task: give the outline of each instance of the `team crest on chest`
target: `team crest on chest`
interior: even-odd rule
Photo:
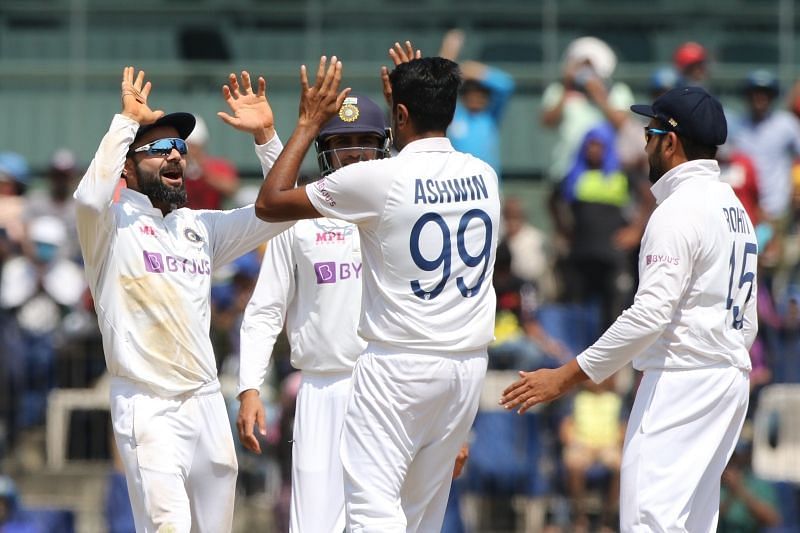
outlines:
[[[203,238],[192,228],[186,228],[183,233],[186,239],[195,244],[203,242]]]

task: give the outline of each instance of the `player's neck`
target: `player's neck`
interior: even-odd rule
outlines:
[[[396,140],[395,144],[397,149],[401,150],[407,145],[415,141],[423,139],[445,137],[446,135],[444,131],[429,131],[425,132],[414,133],[404,137],[402,140],[402,146]]]

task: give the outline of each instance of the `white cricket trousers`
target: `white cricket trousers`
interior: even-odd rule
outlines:
[[[711,533],[716,531],[719,510],[721,475],[737,443],[747,410],[749,398],[749,372],[726,365],[698,369],[645,371],[636,396],[626,433],[621,472],[620,528],[623,533]]]
[[[171,398],[159,397],[144,386],[123,378],[113,378],[111,389],[111,413],[116,443],[123,462],[137,533],[224,533],[231,532],[237,470],[238,466],[227,412],[218,382],[213,382],[194,392]]]
[[[339,454],[339,445],[344,417],[350,392],[352,372],[340,373],[314,373],[303,370],[297,398],[293,434],[292,465],[292,489],[290,509],[290,533],[342,533],[345,527],[343,470]]]
[[[431,533],[440,531],[448,498],[455,458],[467,436],[476,414],[487,364],[486,351],[441,355],[429,353],[398,353],[398,349],[371,343],[355,364],[351,395],[345,418],[340,449],[345,475],[345,499],[348,531],[354,533]]]

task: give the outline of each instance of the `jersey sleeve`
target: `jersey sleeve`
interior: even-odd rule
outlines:
[[[202,216],[210,227],[212,258],[215,267],[227,263],[248,252],[294,225],[295,221],[282,222],[278,223],[265,222],[256,217],[254,205],[249,205],[244,207],[225,211],[203,211]],[[261,166],[264,176],[266,176],[282,150],[283,145],[276,134],[272,139],[263,145],[255,145],[255,150]]]
[[[380,186],[380,180],[385,177],[381,171],[382,161],[371,161],[352,164],[342,168],[331,174],[317,181],[306,186],[306,193],[312,205],[323,216],[343,220],[357,224],[362,224],[375,220],[383,212],[387,191]]]
[[[698,238],[692,225],[684,219],[681,223],[675,216],[670,223],[668,211],[655,212],[649,221],[642,243],[639,261],[640,282],[633,305],[622,314],[596,342],[577,357],[578,363],[585,373],[596,383],[602,382],[650,346],[661,334],[671,322],[676,309],[691,279],[693,252],[697,247]],[[647,259],[654,255],[669,257],[668,261],[651,261]]]
[[[108,131],[102,139],[94,157],[78,185],[73,195],[76,202],[76,226],[85,262],[90,268],[102,262],[109,248],[107,244],[114,232],[113,215],[111,209],[116,188],[121,177],[127,152],[140,125],[135,121],[117,113],[113,118]]]
[[[257,282],[252,295],[246,307],[240,331],[240,354],[239,383],[237,395],[248,389],[260,389],[264,381],[271,359],[271,354],[276,339],[283,327],[288,307],[293,300],[296,288],[294,270],[295,261],[293,250],[294,231],[290,229],[275,238],[269,243],[263,259]]]

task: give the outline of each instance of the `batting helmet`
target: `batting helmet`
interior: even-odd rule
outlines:
[[[361,160],[379,159],[389,157],[392,138],[390,128],[386,126],[383,112],[377,104],[366,96],[351,93],[344,101],[337,115],[331,118],[321,129],[315,141],[315,148],[321,176],[325,176],[344,165],[339,159],[338,151],[358,149],[362,150]],[[334,136],[343,135],[360,135],[366,134],[375,135],[379,139],[378,147],[367,147],[351,146],[332,149],[328,147],[328,140]]]

